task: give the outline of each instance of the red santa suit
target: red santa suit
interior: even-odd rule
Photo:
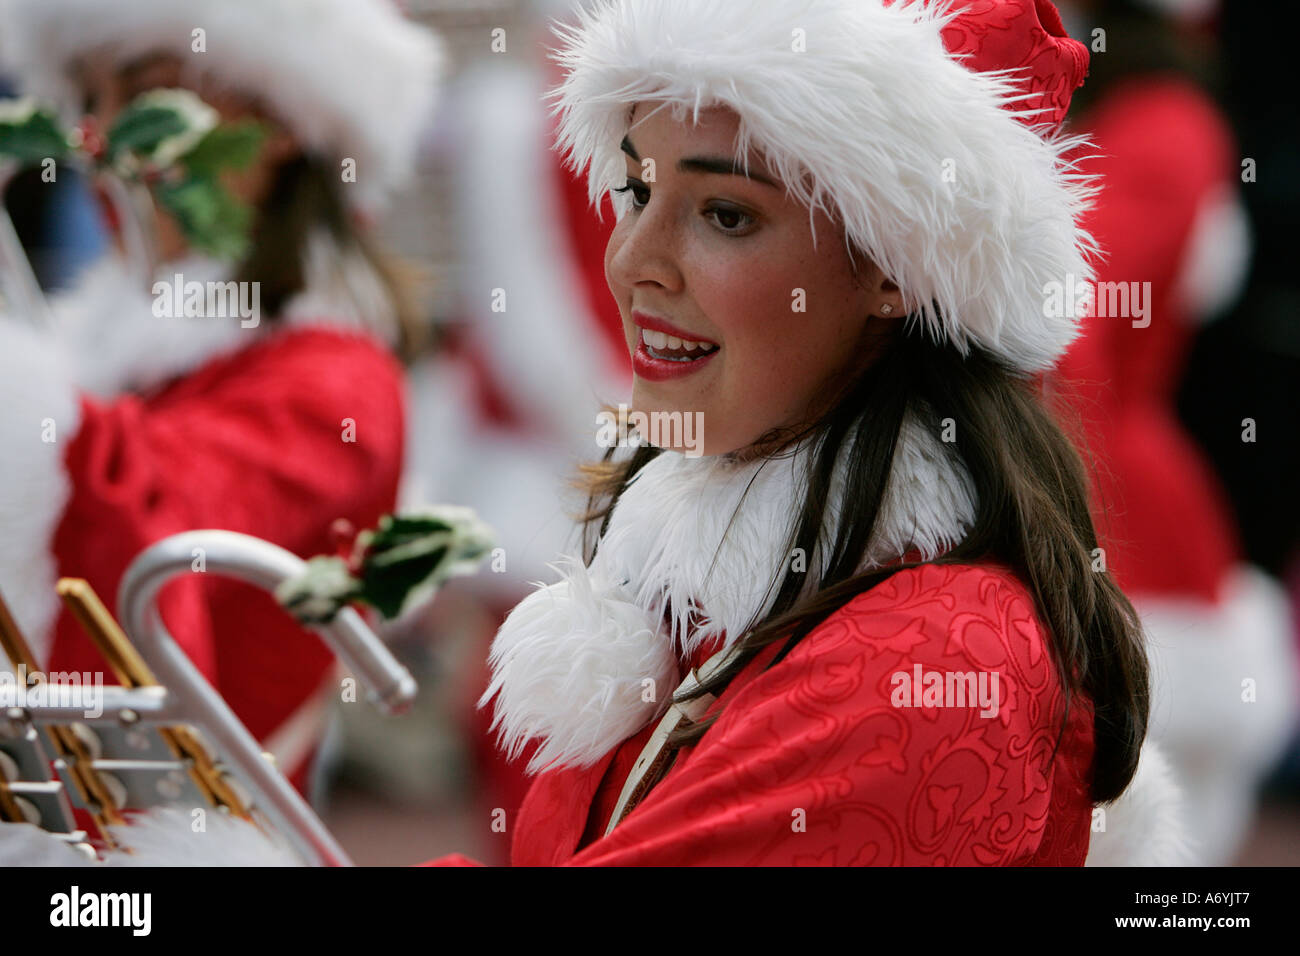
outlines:
[[[394,507],[404,444],[402,376],[387,347],[396,339],[395,309],[373,268],[322,228],[310,233],[301,251],[304,288],[273,317],[168,315],[169,285],[228,281],[234,269],[197,257],[131,271],[112,258],[94,267],[54,309],[51,328],[32,332],[10,316],[0,326],[0,426],[6,458],[0,489],[0,583],[46,667],[101,671],[104,665],[54,598],[55,575],[85,576],[112,610],[121,573],[138,551],[167,534],[198,528],[229,529],[262,537],[303,556],[333,550],[328,529],[340,517],[364,527]],[[123,64],[150,54],[173,54],[191,71],[255,98],[306,154],[337,169],[348,215],[368,220],[412,177],[420,138],[436,101],[444,52],[437,36],[408,22],[390,0],[274,0],[237,8],[222,0],[140,0],[108,6],[93,0],[12,0],[0,50],[27,93],[77,116],[85,99],[72,65],[89,50],[105,50]],[[160,600],[163,619],[194,662],[301,788],[332,697],[329,652],[257,590],[236,582],[188,579],[170,585]]]
[[[104,672],[105,664],[68,611],[55,607],[53,576],[85,577],[112,611],[121,574],[139,552],[158,539],[192,528],[219,528],[257,535],[304,556],[331,550],[329,524],[340,517],[366,527],[394,506],[402,462],[403,424],[402,371],[381,340],[366,331],[341,298],[326,307],[331,291],[320,284],[289,304],[282,319],[244,328],[239,317],[155,318],[150,297],[129,285],[115,261],[100,263],[66,300],[55,300],[55,326],[44,335],[4,322],[6,464],[5,550],[0,577],[44,667],[56,671]],[[300,787],[305,786],[308,758],[323,728],[332,689],[330,651],[280,610],[270,595],[238,582],[195,577],[170,584],[160,604],[165,623],[198,667]],[[220,272],[213,264],[194,261],[166,266],[189,277]],[[41,444],[40,410],[50,418],[51,443]]]
[[[1229,865],[1252,817],[1253,790],[1296,726],[1300,673],[1285,592],[1267,574],[1244,563],[1228,503],[1208,461],[1178,420],[1175,395],[1196,322],[1222,312],[1240,287],[1248,257],[1248,230],[1234,188],[1240,166],[1230,131],[1216,107],[1193,85],[1177,78],[1137,77],[1114,87],[1082,120],[1094,142],[1080,169],[1100,177],[1101,192],[1085,223],[1106,252],[1085,334],[1070,350],[1057,372],[1078,402],[1094,466],[1098,527],[1108,566],[1141,614],[1148,634],[1153,668],[1152,736],[1169,744],[1169,756],[1187,779],[1189,821],[1200,842],[1199,863]],[[1106,285],[1113,282],[1129,289],[1129,311],[1118,316]]]
[[[609,836],[602,838],[623,784],[653,728],[649,726],[591,768],[541,775],[524,803],[514,835],[512,862],[516,865],[1083,865],[1093,818],[1087,774],[1092,757],[1092,710],[1085,700],[1076,701],[1059,751],[1050,760],[1063,700],[1046,639],[1034,615],[1032,597],[1010,571],[990,566],[925,567],[900,573],[836,611],[775,667],[767,668],[780,643],[760,652],[705,714],[723,709],[721,718],[699,745],[682,749],[667,776]],[[916,667],[925,673],[980,672],[998,675],[1004,699],[996,717],[982,716],[977,702],[951,710],[922,706],[918,685],[914,713],[895,706],[900,685],[910,694]]]

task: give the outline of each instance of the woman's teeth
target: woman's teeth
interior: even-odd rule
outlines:
[[[641,338],[649,353],[655,358],[671,361],[691,361],[712,353],[717,350],[718,346],[704,342],[684,339],[648,329],[641,329]]]

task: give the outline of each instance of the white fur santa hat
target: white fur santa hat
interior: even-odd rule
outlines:
[[[123,0],[0,0],[0,63],[17,74],[28,94],[76,111],[80,101],[67,67],[76,56],[106,45],[123,61],[157,50],[181,56],[188,66],[258,96],[306,148],[336,163],[348,158],[356,160],[356,181],[344,192],[359,209],[369,209],[410,178],[419,137],[433,108],[446,53],[437,35],[405,19],[392,0]],[[200,29],[203,51],[195,50]]]
[[[567,76],[552,94],[560,121],[557,142],[577,170],[589,167],[589,192],[594,203],[626,179],[622,140],[635,102],[669,103],[680,118],[720,104],[739,114],[738,160],[756,146],[793,196],[844,221],[847,237],[900,286],[911,319],[965,354],[975,342],[1027,374],[1051,369],[1078,333],[1079,315],[1049,308],[1048,288],[1091,288],[1094,241],[1078,224],[1095,190],[1065,157],[1087,141],[1059,131],[1072,93],[1087,75],[1088,48],[1065,35],[1058,12],[1049,0],[763,0],[596,0],[572,27],[554,26],[563,46],[555,55]],[[614,197],[620,219],[631,205],[628,194]]]

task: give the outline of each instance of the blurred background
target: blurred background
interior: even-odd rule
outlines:
[[[1053,383],[1079,407],[1077,428],[1095,467],[1108,564],[1149,624],[1157,686],[1152,735],[1166,742],[1193,795],[1193,826],[1205,844],[1202,863],[1300,865],[1300,776],[1295,661],[1300,615],[1300,461],[1300,279],[1291,263],[1300,161],[1292,91],[1271,79],[1290,31],[1258,15],[1253,4],[1133,1],[1059,4],[1069,32],[1093,49],[1090,76],[1071,109],[1072,129],[1092,133],[1095,147],[1078,161],[1106,183],[1088,225],[1110,254],[1099,280],[1152,282],[1150,325],[1094,318]],[[469,504],[498,532],[502,566],[447,584],[429,608],[384,629],[384,637],[420,683],[419,699],[409,715],[387,719],[365,705],[300,691],[317,702],[299,782],[347,851],[361,864],[406,865],[456,851],[489,863],[507,862],[512,819],[527,786],[521,764],[498,756],[477,699],[486,685],[485,652],[499,622],[559,552],[575,547],[570,516],[583,507],[565,484],[578,462],[597,458],[592,416],[600,404],[627,400],[631,377],[617,312],[605,289],[602,256],[613,216],[607,205],[602,223],[588,207],[585,188],[548,148],[552,125],[540,97],[558,78],[544,54],[547,17],[567,17],[568,3],[408,0],[405,16],[440,36],[445,66],[436,103],[428,104],[412,156],[415,174],[379,213],[366,212],[365,227],[401,275],[419,331],[401,350],[407,411],[400,502]],[[10,181],[3,200],[40,285],[53,298],[77,291],[91,265],[111,252],[113,241],[94,188],[71,171],[49,184],[35,168]],[[21,94],[27,85],[22,65],[0,63],[0,96]],[[1259,699],[1247,704],[1237,692],[1237,675],[1259,678]],[[322,669],[321,688],[337,687],[337,675]]]

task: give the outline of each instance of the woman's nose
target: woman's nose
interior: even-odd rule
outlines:
[[[630,209],[615,229],[610,240],[613,253],[609,262],[609,279],[630,288],[649,281],[670,291],[680,291],[683,282],[680,264],[681,239],[678,226],[664,203],[657,205],[652,197],[641,210]]]

